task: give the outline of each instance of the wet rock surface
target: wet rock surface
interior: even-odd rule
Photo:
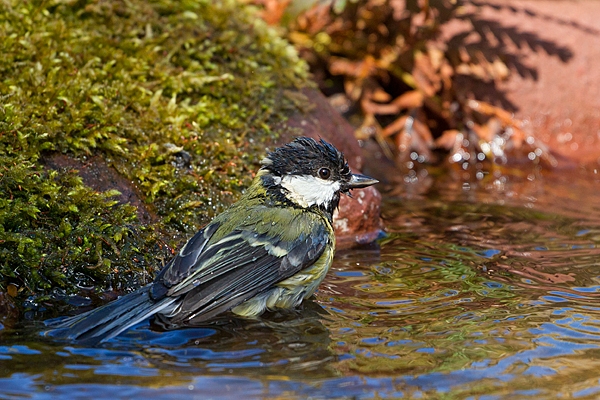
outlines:
[[[45,167],[59,171],[64,171],[75,170],[82,179],[86,185],[97,191],[102,192],[114,189],[118,190],[121,194],[117,198],[119,202],[123,204],[128,203],[136,207],[138,218],[142,223],[148,223],[155,222],[157,218],[151,211],[149,205],[145,204],[141,195],[133,183],[122,176],[115,169],[108,165],[104,159],[98,156],[94,156],[90,157],[84,162],[67,154],[54,153],[42,158],[41,160]]]

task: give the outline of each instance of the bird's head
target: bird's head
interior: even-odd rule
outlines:
[[[351,189],[368,187],[379,181],[367,176],[352,173],[343,154],[332,145],[322,139],[318,142],[310,138],[302,137],[296,139],[292,142],[276,149],[268,154],[262,161],[262,170],[267,172],[263,179],[265,184],[271,189],[284,196],[288,200],[297,205],[306,208],[316,206],[332,214],[338,206],[341,193],[348,194]]]

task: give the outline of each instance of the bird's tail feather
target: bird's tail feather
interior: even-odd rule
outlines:
[[[165,309],[176,300],[172,298],[166,298],[156,301],[149,297],[150,286],[146,286],[134,292],[124,296],[106,305],[79,315],[57,321],[48,321],[47,324],[51,329],[45,332],[44,335],[59,339],[70,340],[92,345],[102,342],[116,336],[136,324]]]

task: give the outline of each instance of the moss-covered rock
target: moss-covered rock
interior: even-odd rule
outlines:
[[[72,293],[82,286],[123,290],[138,287],[158,268],[168,246],[176,246],[236,198],[241,188],[249,182],[266,143],[278,134],[272,127],[281,125],[286,111],[297,107],[297,100],[286,91],[306,85],[306,69],[293,50],[246,7],[233,1],[171,0],[58,0],[40,1],[0,0],[0,223],[0,292],[8,293],[20,303],[28,297],[33,306],[58,294]],[[73,168],[52,169],[47,161],[57,154],[75,158],[81,165],[97,157],[134,184],[141,199],[154,217],[151,224],[141,223],[137,208],[120,200],[118,191],[91,189]]]

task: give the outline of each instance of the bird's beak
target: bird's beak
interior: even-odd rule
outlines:
[[[379,182],[379,181],[368,176],[360,174],[352,174],[352,176],[348,186],[349,189],[364,188],[375,184]]]

